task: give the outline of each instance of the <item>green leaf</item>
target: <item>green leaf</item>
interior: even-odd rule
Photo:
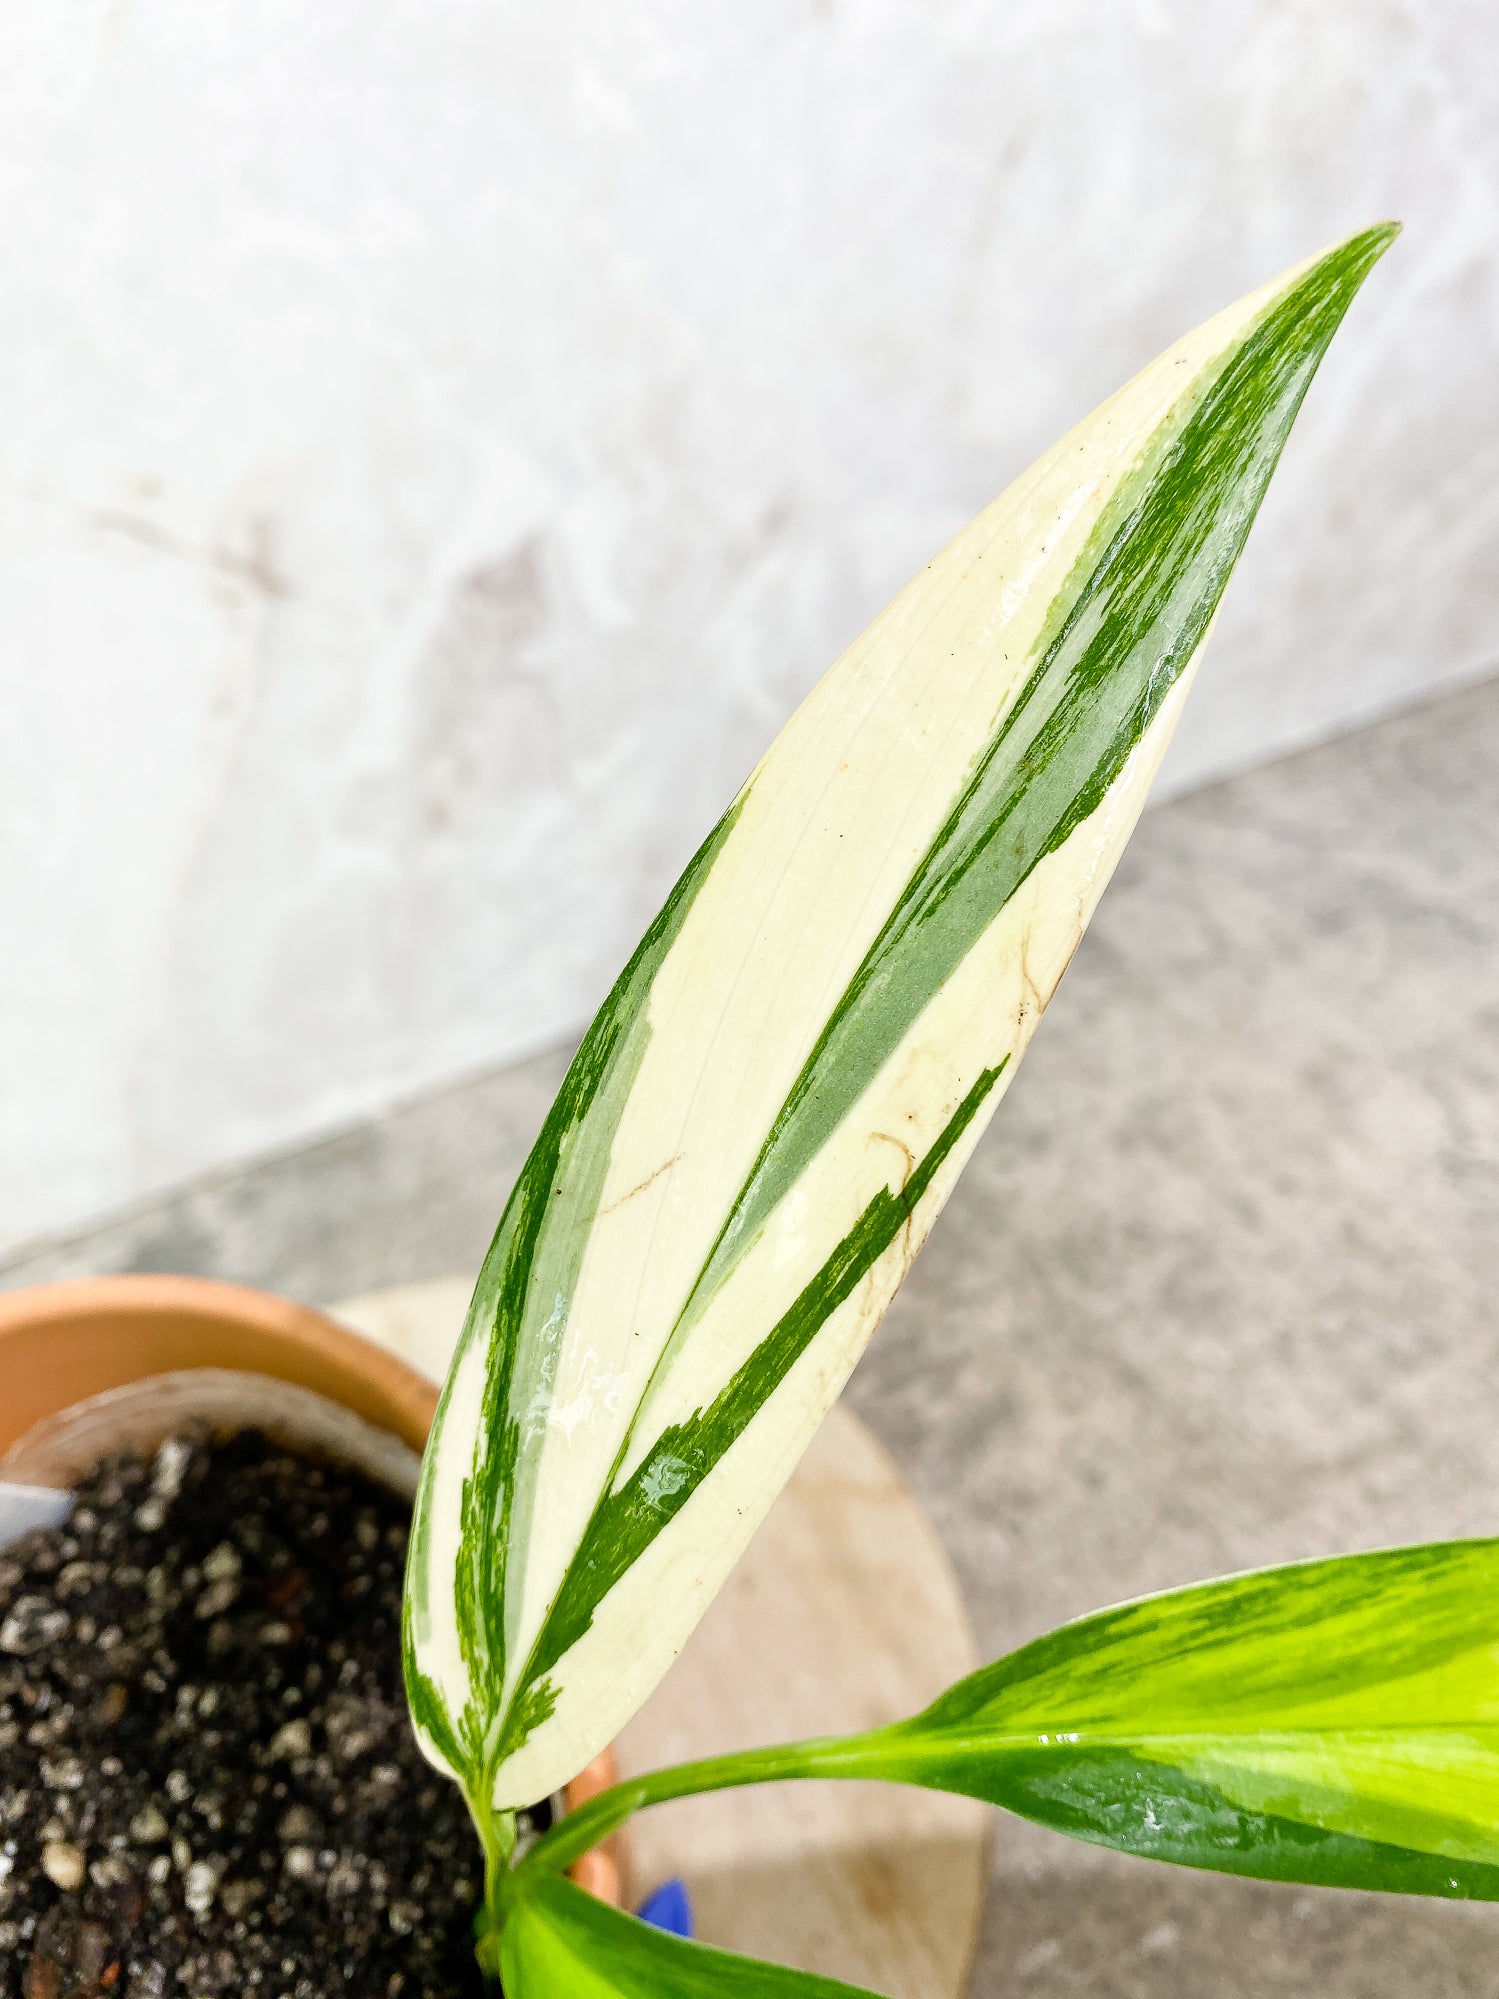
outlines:
[[[769,1964],[670,1936],[608,1907],[553,1874],[539,1873],[529,1877],[507,1920],[501,1945],[501,1965],[506,1999],[658,1999],[878,1999],[878,1995],[830,1979]]]
[[[920,1717],[887,1734],[878,1757],[882,1773],[983,1798],[1063,1831],[1136,1854],[1261,1878],[1499,1900],[1499,1541],[1483,1539],[1332,1559],[1217,1581],[1109,1610],[1066,1626],[959,1684]]]
[[[976,1796],[1070,1835],[1145,1857],[1260,1878],[1481,1900],[1499,1900],[1499,1540],[1473,1540],[1310,1562],[1217,1581],[1109,1609],[1066,1626],[964,1679],[914,1720],[848,1740],[807,1743],[658,1772],[602,1795],[541,1842],[525,1865],[558,1867],[644,1804],[708,1789],[791,1776],[845,1777],[907,1782]]]
[[[1310,379],[1350,300],[1394,232],[1381,227],[1309,261],[1189,335],[1062,441],[928,565],[811,693],[693,861],[591,1027],[507,1208],[481,1274],[423,1467],[407,1581],[406,1654],[412,1709],[426,1753],[460,1777],[481,1819],[550,1793],[606,1745],[659,1680],[779,1490],[874,1330],[1025,1050],[1135,821],[1184,699],[1196,657]]]

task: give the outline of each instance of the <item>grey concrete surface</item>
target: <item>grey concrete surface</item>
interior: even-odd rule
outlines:
[[[850,1391],[925,1498],[958,1567],[984,1649],[1003,1650],[1063,1618],[1133,1593],[1256,1563],[1499,1527],[1499,682],[1490,684],[1149,814],[1013,1090]],[[975,1991],[986,1997],[1484,1999],[1499,1994],[1499,1910],[1259,1886],[1151,1868],[1002,1822]],[[321,1299],[474,1263],[561,1069],[551,1056],[12,1261],[0,1282],[127,1268],[200,1269]]]

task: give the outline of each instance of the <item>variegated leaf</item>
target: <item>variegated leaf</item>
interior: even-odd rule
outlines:
[[[1152,1858],[1263,1878],[1471,1899],[1499,1900],[1499,1541],[1473,1540],[1334,1558],[1233,1577],[1130,1603],[1071,1623],[959,1683],[916,1719],[865,1739],[865,1772],[978,1796],[1077,1837]]]
[[[1311,1561],[1218,1580],[1121,1605],[1072,1622],[966,1677],[915,1718],[862,1735],[764,1748],[651,1773],[606,1791],[563,1820],[525,1857],[518,1879],[566,1865],[644,1806],[707,1790],[800,1777],[901,1781],[978,1797],[1075,1837],[1143,1857],[1258,1878],[1466,1899],[1499,1900],[1499,1542],[1488,1538]]]
[[[1171,349],[1047,454],[929,565],[840,660],[797,712],[692,862],[592,1025],[516,1187],[483,1268],[424,1463],[407,1582],[407,1683],[423,1747],[460,1778],[481,1817],[549,1793],[603,1747],[659,1680],[778,1491],[867,1342],[1022,1055],[1126,840],[1175,723],[1197,655],[1308,383],[1349,302],[1393,231],[1359,234],[1232,307]]]

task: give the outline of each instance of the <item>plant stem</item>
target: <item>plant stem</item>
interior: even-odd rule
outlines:
[[[817,1739],[684,1763],[615,1785],[563,1819],[531,1847],[515,1872],[518,1877],[534,1869],[562,1871],[646,1806],[709,1791],[791,1779],[849,1775],[865,1778],[882,1774],[870,1767],[883,1736],[894,1731],[876,1730],[862,1735]]]
[[[504,1923],[505,1885],[517,1838],[516,1818],[514,1812],[495,1812],[489,1798],[493,1787],[486,1781],[483,1798],[469,1797],[469,1806],[483,1846],[485,1858],[485,1890],[483,1904],[475,1919],[476,1957],[488,1982],[497,1982],[500,1968],[500,1938]]]

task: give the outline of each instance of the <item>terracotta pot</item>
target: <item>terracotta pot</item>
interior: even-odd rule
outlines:
[[[318,1443],[409,1495],[437,1401],[437,1388],[393,1356],[313,1310],[267,1293],[199,1278],[128,1274],[0,1294],[0,1480],[66,1487],[111,1448],[153,1448],[185,1416],[261,1424],[292,1442]],[[583,1857],[572,1871],[575,1879],[603,1900],[621,1901],[621,1871],[618,1851],[606,1847]],[[568,1802],[577,1806],[615,1779],[611,1751],[568,1786]]]

